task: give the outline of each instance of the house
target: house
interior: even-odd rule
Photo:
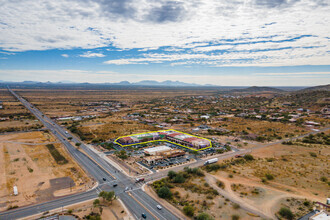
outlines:
[[[306,121],[305,123],[306,125],[319,126],[320,124],[316,122],[310,121]]]
[[[197,128],[193,128],[192,131],[193,132],[198,132],[200,130],[197,126]]]
[[[211,117],[207,115],[203,115],[199,117],[202,119],[203,119],[207,120]]]
[[[207,130],[211,128],[207,125],[199,125],[198,128],[202,130]]]
[[[326,118],[330,118],[330,108],[323,108],[321,111],[322,116]]]

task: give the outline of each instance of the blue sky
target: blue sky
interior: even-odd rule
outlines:
[[[0,80],[17,81],[31,80],[44,81],[109,82],[151,80],[177,80],[192,83],[241,86],[257,85],[262,86],[310,86],[330,83],[330,41],[329,16],[330,6],[327,0],[189,0],[183,1],[151,0],[63,0],[51,1],[31,0],[29,1],[5,1],[0,9]]]

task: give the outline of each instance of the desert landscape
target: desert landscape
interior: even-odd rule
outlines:
[[[61,145],[53,136],[46,132],[27,132],[15,134],[0,135],[1,184],[0,182],[1,190],[0,202],[2,211],[10,208],[23,206],[34,203],[38,203],[50,200],[60,196],[66,195],[82,191],[93,186],[93,182],[80,167],[70,156]],[[15,185],[20,193],[15,197],[13,189]]]

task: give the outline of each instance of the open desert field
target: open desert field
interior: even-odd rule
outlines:
[[[64,116],[73,114],[85,109],[82,105],[90,102],[113,101],[121,102],[130,105],[134,103],[167,97],[172,97],[190,95],[203,95],[215,92],[211,90],[198,90],[176,89],[149,89],[145,88],[141,89],[137,89],[127,88],[128,89],[106,90],[41,90],[33,89],[15,90],[16,92],[24,97],[39,108],[49,116]]]
[[[287,138],[290,137],[298,136],[305,133],[309,133],[309,130],[303,127],[299,127],[294,124],[285,123],[277,122],[256,120],[233,117],[227,119],[229,120],[224,121],[211,123],[213,127],[220,127],[228,130],[238,136],[245,137],[247,140],[250,135],[255,136],[259,139],[262,140],[268,141]]]
[[[56,196],[68,194],[80,191],[92,186],[92,182],[82,169],[76,164],[61,145],[60,143],[56,142],[55,138],[46,132],[29,132],[27,133],[22,133],[3,135],[0,136],[0,210],[4,210],[13,207],[26,205],[37,202],[41,202],[49,200]],[[13,186],[17,186],[18,190],[18,196],[13,196]]]
[[[313,202],[316,201],[325,203],[329,197],[330,181],[330,171],[325,167],[329,167],[329,160],[330,150],[329,145],[316,144],[294,145],[287,145],[277,144],[269,147],[256,150],[252,152],[253,160],[248,160],[241,158],[228,160],[219,162],[220,166],[218,171],[212,171],[207,175],[208,183],[212,185],[220,181],[226,192],[234,199],[241,201],[242,204],[249,204],[253,207],[266,214],[275,217],[275,215],[281,207],[285,207],[290,208],[297,218],[306,214],[313,208]],[[328,135],[329,131],[325,133]]]
[[[76,127],[79,133],[81,138],[85,139],[87,141],[100,140],[105,140],[114,139],[121,136],[137,133],[147,132],[149,131],[158,130],[154,127],[149,125],[139,123],[136,121],[131,121],[123,120],[120,115],[110,117],[94,119],[87,122],[82,122]]]
[[[42,127],[41,123],[37,121],[35,117],[19,102],[6,90],[1,89],[3,90],[0,90],[0,99],[3,103],[3,107],[0,111],[0,132],[23,131],[25,131],[33,129],[38,129],[42,128]]]

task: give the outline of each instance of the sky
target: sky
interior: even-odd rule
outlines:
[[[98,83],[128,81],[154,80],[158,81],[177,80],[189,83],[208,84],[227,86],[308,86],[330,84],[330,0],[181,0],[176,1],[162,0],[35,0],[24,1],[13,0],[2,0],[0,10],[0,81],[50,81],[54,82],[63,81]]]

